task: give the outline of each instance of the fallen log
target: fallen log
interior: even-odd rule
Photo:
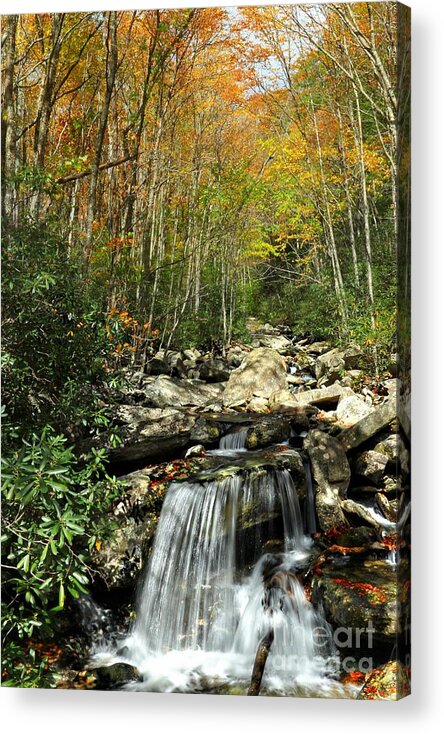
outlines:
[[[274,639],[274,630],[272,627],[269,632],[260,640],[256,654],[250,685],[247,696],[258,696],[259,694],[264,671],[269,652]]]

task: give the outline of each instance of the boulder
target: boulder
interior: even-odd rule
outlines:
[[[399,466],[401,470],[404,474],[407,474],[409,470],[409,454],[400,435],[398,434],[392,434],[376,444],[374,450],[387,456],[390,464],[395,467]]]
[[[370,547],[372,544],[378,540],[378,536],[374,529],[366,526],[358,526],[341,533],[336,539],[336,544],[345,548],[355,548],[359,547],[366,548]]]
[[[240,346],[236,346],[230,348],[227,353],[227,362],[230,368],[236,368],[240,366],[246,354],[245,350],[243,350]]]
[[[253,397],[249,403],[249,411],[256,413],[268,413],[269,409],[269,404],[267,399],[262,397]]]
[[[170,372],[170,365],[167,358],[164,350],[159,350],[147,363],[147,372],[151,375],[168,375]]]
[[[328,352],[331,350],[331,344],[326,341],[318,341],[308,345],[304,348],[307,353],[311,355],[319,356]]]
[[[280,416],[270,416],[261,420],[250,427],[247,434],[246,445],[248,449],[256,449],[264,447],[274,443],[281,443],[289,438],[291,429],[289,420]]]
[[[354,344],[350,344],[343,350],[343,358],[345,365],[345,370],[354,370],[361,366],[363,358],[363,354],[362,350],[358,345]]]
[[[288,408],[298,408],[299,404],[293,395],[288,389],[283,390],[278,390],[272,393],[269,398],[269,405],[270,411],[275,412],[280,412],[284,411]]]
[[[133,588],[146,560],[150,544],[154,536],[157,525],[157,516],[152,510],[151,504],[152,498],[150,469],[143,469],[120,478],[125,488],[125,495],[123,500],[117,504],[110,517],[117,524],[111,536],[95,549],[93,555],[93,563],[98,574],[109,590]]]
[[[92,671],[96,679],[96,688],[100,689],[109,690],[117,689],[129,682],[142,680],[142,676],[139,672],[137,668],[127,663],[122,662],[118,662],[108,666],[101,666],[97,668],[90,668]]]
[[[388,462],[388,458],[386,454],[373,450],[369,450],[359,454],[354,463],[354,473],[359,477],[364,479],[375,486],[379,485],[384,475]]]
[[[227,364],[224,360],[215,358],[209,358],[198,365],[199,378],[204,381],[214,383],[225,382],[229,379],[230,372]]]
[[[312,471],[315,494],[315,504],[320,526],[324,532],[333,529],[348,525],[341,507],[341,501],[345,498],[350,479],[350,468],[343,448],[338,440],[319,430],[312,430],[304,441],[304,448],[308,454]]]
[[[211,384],[207,384],[197,380],[171,378],[165,374],[153,379],[148,378],[143,387],[146,397],[146,401],[149,405],[160,408],[169,407],[179,408],[182,407],[203,407],[208,403],[216,401],[221,396],[225,386],[219,383]]]
[[[348,388],[345,388],[337,382],[325,388],[320,389],[308,390],[292,394],[297,404],[301,406],[306,405],[322,405],[326,403],[337,403],[340,398],[347,396],[353,396],[354,394],[352,390]]]
[[[335,348],[317,357],[315,365],[315,375],[318,383],[322,382],[322,385],[329,385],[342,377],[344,369],[345,369],[344,354],[339,348]]]
[[[397,412],[396,407],[396,399],[393,397],[383,404],[374,409],[374,410],[351,427],[343,430],[338,437],[345,450],[348,451],[359,446],[368,440],[391,423],[396,417]]]
[[[347,515],[351,515],[360,520],[379,531],[381,530],[381,524],[367,508],[363,505],[350,499],[346,499],[341,502],[341,508]],[[381,515],[381,522],[383,519]]]
[[[313,600],[322,604],[328,620],[336,627],[342,627],[350,630],[365,629],[371,622],[374,630],[373,639],[367,641],[371,650],[375,641],[395,642],[398,635],[402,633],[407,617],[408,587],[408,568],[404,562],[396,574],[385,560],[381,561],[363,561],[343,567],[324,567],[322,576],[315,577],[313,585]]]
[[[264,347],[276,350],[283,355],[288,354],[292,346],[292,342],[284,336],[278,334],[278,335],[258,333],[253,339],[252,344],[253,348]]]
[[[199,417],[197,420],[191,430],[190,439],[193,442],[205,445],[211,445],[217,442],[221,435],[221,430],[216,421],[216,420]]]
[[[356,395],[344,395],[340,397],[336,410],[337,419],[344,427],[348,427],[354,425],[363,418],[367,416],[373,409]]]
[[[108,456],[111,462],[125,462],[143,459],[156,460],[160,461],[175,452],[182,450],[190,442],[191,432],[196,422],[196,417],[181,411],[170,408],[148,408],[137,406],[119,406],[115,412],[115,420],[120,424],[119,433],[121,444],[117,446],[111,444],[107,433],[98,438],[98,442],[108,448]]]
[[[287,386],[286,375],[286,364],[281,355],[275,350],[267,348],[258,348],[251,351],[244,359],[241,365],[231,373],[223,395],[223,402],[225,406],[230,407],[246,405],[255,397],[269,398],[272,393],[278,390],[286,390]]]

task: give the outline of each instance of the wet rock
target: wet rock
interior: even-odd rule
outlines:
[[[205,447],[201,444],[197,444],[197,445],[190,447],[187,451],[185,455],[185,459],[201,456],[205,454]]]
[[[354,473],[359,477],[364,479],[375,486],[379,485],[384,475],[388,463],[388,459],[387,455],[375,450],[370,450],[361,453],[356,459],[354,463]]]
[[[344,395],[340,397],[336,410],[337,420],[345,427],[354,425],[363,418],[367,416],[373,409],[356,395]]]
[[[105,690],[118,688],[129,682],[134,681],[142,680],[142,677],[137,668],[127,663],[119,662],[112,665],[92,669],[97,682],[95,687],[105,689]]]
[[[377,530],[381,530],[381,523],[374,517],[372,513],[368,511],[366,507],[355,501],[350,499],[346,499],[341,502],[341,509],[348,515],[350,515],[366,523]]]
[[[290,422],[287,418],[274,416],[270,416],[256,423],[249,429],[247,434],[246,445],[248,449],[256,449],[267,446],[274,443],[280,443],[287,440],[290,435]]]
[[[407,669],[400,661],[390,661],[382,666],[373,670],[367,677],[363,686],[357,697],[358,699],[369,700],[397,700],[410,695],[410,681]]]
[[[216,421],[211,419],[200,417],[196,421],[191,430],[190,439],[192,442],[199,443],[206,445],[211,445],[217,442],[221,435],[221,430]]]
[[[336,544],[346,548],[363,547],[368,547],[378,540],[378,536],[374,529],[364,526],[359,526],[357,527],[351,528],[337,537]]]
[[[315,493],[315,503],[320,526],[324,532],[348,524],[341,507],[341,500],[345,498],[350,479],[350,468],[342,445],[334,438],[319,430],[312,430],[304,441],[304,448],[308,454],[312,470]]]
[[[93,560],[94,566],[100,578],[108,589],[128,589],[134,586],[145,562],[150,544],[154,536],[157,525],[157,515],[152,511],[151,502],[152,497],[151,488],[151,472],[147,468],[124,476],[120,478],[126,489],[124,497],[117,505],[110,516],[110,520],[116,525],[110,537],[97,546],[93,553]]]
[[[281,355],[275,350],[267,348],[258,348],[251,351],[244,359],[241,365],[231,373],[223,395],[223,404],[228,407],[247,405],[254,397],[267,398],[275,391],[287,389],[286,372],[286,365]]]
[[[396,417],[396,398],[389,398],[387,402],[376,408],[370,413],[353,426],[342,431],[338,438],[346,451],[359,446],[368,440],[391,423]]]
[[[389,500],[385,495],[381,493],[376,493],[376,501],[381,511],[388,521],[396,523],[398,519],[399,509],[399,503],[397,499],[392,501]]]
[[[408,574],[408,565],[402,562],[396,574],[385,561],[366,561],[349,564],[345,567],[325,566],[323,575],[315,578],[313,584],[313,599],[322,603],[327,617],[334,625],[354,630],[363,629],[371,622],[374,629],[373,638],[369,647],[372,648],[375,640],[394,642],[406,624],[409,589]]]

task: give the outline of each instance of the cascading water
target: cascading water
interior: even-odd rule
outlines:
[[[240,450],[246,448],[246,443],[248,431],[248,427],[244,429],[240,429],[227,434],[221,437],[219,444],[219,450]]]
[[[139,595],[137,618],[132,630],[120,650],[120,658],[136,666],[143,676],[143,683],[128,685],[146,690],[178,691],[210,689],[225,684],[248,686],[258,643],[271,624],[274,631],[274,641],[265,670],[263,687],[279,690],[328,681],[336,661],[329,625],[306,598],[303,587],[295,573],[308,554],[311,541],[304,533],[297,493],[290,474],[286,469],[268,470],[261,469],[202,483],[174,482],[170,485],[162,510],[151,557]],[[279,533],[282,541],[280,555],[263,554],[264,544]],[[250,575],[243,570],[249,565],[255,564]],[[242,543],[237,542],[242,531]]]

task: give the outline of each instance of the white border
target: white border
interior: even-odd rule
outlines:
[[[413,12],[413,347],[414,368],[413,427],[414,453],[414,582],[413,695],[400,703],[293,699],[229,697],[35,690],[0,689],[2,718],[12,732],[82,734],[120,734],[136,728],[141,732],[173,731],[212,734],[237,732],[309,734],[343,734],[432,732],[441,731],[444,692],[443,603],[442,540],[444,536],[443,477],[442,459],[444,452],[444,414],[442,397],[444,390],[443,318],[442,297],[444,290],[444,217],[443,96],[444,2],[440,0],[408,0]],[[166,0],[162,3],[133,0],[79,0],[2,0],[1,13],[180,7],[183,3]],[[225,6],[235,2],[189,0],[187,7]],[[242,5],[266,4],[259,2],[238,2]]]

